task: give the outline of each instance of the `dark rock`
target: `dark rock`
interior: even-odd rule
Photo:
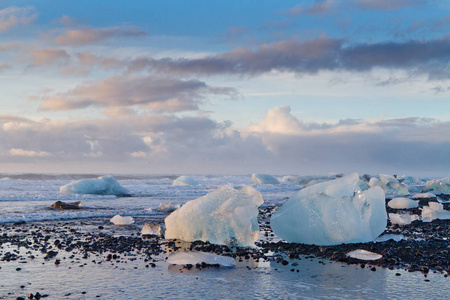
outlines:
[[[80,201],[78,201],[70,203],[66,203],[61,201],[57,201],[50,206],[51,209],[63,210],[78,209],[82,202]]]

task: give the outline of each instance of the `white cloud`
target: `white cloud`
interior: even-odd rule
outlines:
[[[33,7],[8,7],[0,10],[0,31],[5,31],[10,29],[19,25],[25,25],[30,23],[37,18],[37,14],[35,12]]]

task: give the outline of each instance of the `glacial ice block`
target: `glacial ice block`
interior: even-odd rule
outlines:
[[[194,251],[190,252],[184,251],[181,251],[170,254],[166,261],[172,264],[183,265],[190,264],[194,265],[204,263],[212,265],[217,264],[221,266],[228,267],[235,267],[235,262],[233,258],[214,254],[205,252],[200,252]]]
[[[114,225],[130,225],[134,223],[134,219],[132,217],[128,216],[123,217],[119,215],[115,215],[114,217],[110,219],[110,222],[114,223]]]
[[[186,203],[180,208],[169,215],[165,220],[166,229],[165,236],[166,239],[178,239],[186,241],[195,241],[197,240],[208,241],[215,244],[223,244],[228,245],[236,243],[241,246],[253,246],[258,237],[259,231],[259,226],[257,221],[258,207],[264,202],[260,192],[249,186],[246,186],[240,189],[235,189],[231,186],[224,186],[204,196]]]
[[[450,195],[450,177],[446,177],[448,178],[444,178],[436,180],[431,180],[426,182],[424,187],[423,192],[431,192],[435,194],[443,194]]]
[[[369,185],[372,187],[376,186],[380,186],[385,192],[386,195],[397,195],[402,196],[409,195],[410,193],[407,185],[401,182],[396,178],[395,177],[390,175],[381,174],[377,177],[370,178]]]
[[[280,183],[276,178],[271,175],[265,174],[252,174],[251,180],[252,178],[252,183],[256,185],[273,184],[280,184]]]
[[[385,204],[385,192],[379,187],[373,187],[361,193],[358,183],[360,177],[355,173],[350,175],[304,188],[295,194],[276,212],[272,215],[271,226],[275,235],[289,242],[322,245],[333,245],[345,243],[352,243],[373,241],[385,230],[387,223],[387,216]]]
[[[179,177],[173,181],[173,186],[184,186],[193,185],[197,185],[199,184],[194,178],[187,176],[181,176]]]
[[[429,201],[428,206],[424,206],[422,210],[421,217],[423,222],[430,222],[436,219],[446,220],[450,219],[450,211],[443,209],[443,205],[440,203],[434,202],[430,202]]]
[[[400,226],[408,225],[412,223],[414,221],[420,219],[418,215],[406,213],[397,214],[395,213],[389,213],[389,218],[392,224],[394,225],[396,224]]]
[[[109,195],[130,195],[130,192],[125,188],[120,185],[114,177],[107,175],[108,176],[103,176],[96,179],[86,179],[75,181],[61,187],[60,188],[60,193],[67,194],[86,194]]]
[[[388,202],[388,206],[395,209],[406,209],[417,208],[419,205],[418,201],[416,201],[403,197],[398,197],[393,199]]]

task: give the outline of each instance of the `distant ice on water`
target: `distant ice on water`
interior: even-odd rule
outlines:
[[[118,182],[113,176],[107,175],[108,176],[103,176],[96,179],[86,179],[75,181],[61,187],[60,188],[60,193],[67,194],[85,194],[108,195],[130,195],[130,192],[125,188],[121,186]]]
[[[251,179],[253,184],[257,185],[272,184],[280,184],[280,183],[276,178],[271,175],[267,174],[252,174]]]
[[[193,185],[197,185],[200,183],[193,178],[189,176],[181,176],[177,178],[173,181],[173,186],[184,186]]]

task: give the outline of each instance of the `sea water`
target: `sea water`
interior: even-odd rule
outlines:
[[[1,263],[0,299],[8,299],[8,293],[15,295],[28,291],[32,292],[41,291],[56,299],[213,299],[404,299],[447,299],[450,294],[449,278],[439,274],[429,273],[426,278],[422,273],[411,273],[401,270],[378,269],[374,272],[367,268],[323,260],[304,258],[296,262],[295,271],[290,265],[286,266],[272,261],[238,261],[235,268],[203,269],[183,270],[162,260],[156,264],[156,268],[145,268],[143,262],[138,260],[119,265],[89,263],[82,267],[75,264],[57,266],[40,258],[27,262],[20,272],[16,271],[17,264]],[[25,222],[42,225],[66,220],[72,222],[78,220],[82,223],[101,218],[108,220],[115,215],[163,218],[169,213],[158,211],[160,204],[182,205],[188,201],[202,196],[226,184],[231,184],[236,187],[251,185],[251,176],[192,176],[200,185],[190,186],[172,186],[175,175],[160,176],[142,175],[114,175],[120,184],[131,192],[132,197],[60,194],[58,188],[75,180],[99,177],[95,175],[49,175],[21,174],[17,175],[0,175],[0,223]],[[282,204],[289,197],[303,187],[282,181],[279,185],[252,185],[263,194],[264,206]],[[49,206],[57,200],[67,202],[82,200],[79,210],[64,211],[50,210]],[[129,229],[111,227],[111,231],[117,230],[122,234],[132,234]],[[9,245],[2,245],[5,252]],[[77,268],[76,272],[68,268]]]

